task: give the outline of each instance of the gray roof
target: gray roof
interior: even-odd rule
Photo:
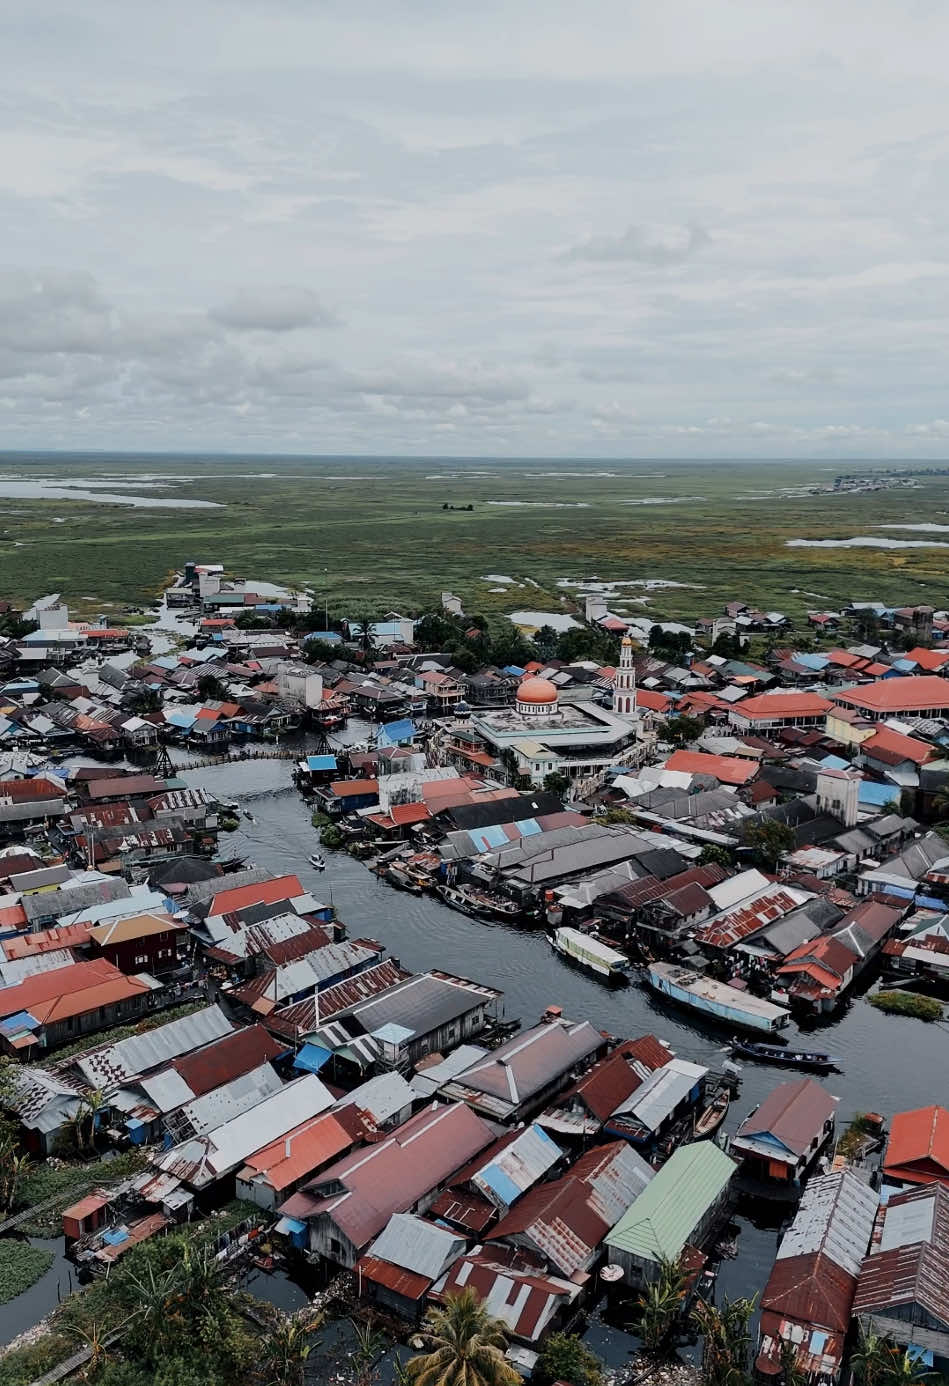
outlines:
[[[264,1064],[212,1090],[183,1106],[173,1119],[175,1135],[179,1140],[187,1136],[200,1136],[212,1131],[253,1107],[283,1087],[281,1080],[270,1063]]]
[[[809,1180],[793,1222],[782,1239],[777,1255],[778,1260],[809,1254],[822,1254],[850,1275],[856,1277],[867,1249],[879,1203],[878,1195],[854,1174],[846,1170]]]
[[[709,1069],[678,1059],[674,1059],[649,1074],[639,1087],[614,1111],[613,1117],[621,1116],[634,1119],[650,1131],[656,1132],[661,1124],[689,1094],[693,1088],[707,1076]]]
[[[11,1065],[8,1070],[10,1086],[4,1105],[17,1116],[25,1127],[48,1134],[59,1129],[76,1115],[80,1102],[78,1086],[62,1076],[44,1069]]]
[[[464,1238],[412,1214],[394,1213],[382,1233],[371,1243],[367,1254],[432,1280],[440,1276],[451,1263],[466,1250],[467,1244]]]
[[[377,1125],[383,1125],[406,1107],[411,1107],[416,1095],[413,1089],[403,1075],[397,1072],[389,1072],[375,1076],[340,1098],[336,1105],[340,1109],[354,1105],[360,1110],[368,1112]]]
[[[259,883],[273,878],[274,873],[268,869],[253,867],[224,876],[218,875],[210,879],[191,883],[185,898],[189,907],[208,901],[221,891],[235,889],[242,886]]]
[[[92,907],[131,897],[131,892],[127,883],[120,878],[113,877],[64,890],[52,891],[41,891],[35,894],[24,896],[21,902],[28,922],[58,917]]]
[[[401,1025],[416,1035],[425,1035],[498,997],[497,992],[466,980],[430,973],[416,975],[367,1001],[360,1002],[335,1017],[338,1021],[344,1016],[358,1022],[359,1027],[368,1034],[388,1024]]]
[[[505,1115],[513,1111],[560,1076],[567,1073],[604,1046],[603,1038],[587,1020],[575,1024],[560,1020],[543,1023],[507,1042],[462,1073],[444,1089],[446,1097],[471,1100],[477,1105],[490,1108],[493,1115]]]
[[[65,811],[65,798],[23,800],[0,805],[0,822],[29,820],[41,818],[59,818]]]
[[[232,1032],[234,1028],[217,1005],[212,1005],[192,1014],[153,1029],[92,1051],[75,1059],[74,1063],[92,1086],[108,1089],[130,1081],[170,1060],[197,1049]]]
[[[72,873],[68,867],[64,865],[44,867],[29,871],[18,873],[10,877],[10,886],[13,891],[21,892],[30,891],[44,887],[60,885],[72,878]]]

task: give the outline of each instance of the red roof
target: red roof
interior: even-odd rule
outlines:
[[[893,1117],[888,1144],[884,1158],[884,1172],[903,1182],[922,1184],[936,1182],[949,1183],[949,1112],[944,1107],[933,1105],[927,1107],[899,1113]]]
[[[228,1034],[196,1051],[174,1061],[171,1066],[184,1080],[195,1095],[200,1096],[251,1071],[264,1063],[272,1061],[287,1051],[287,1045],[277,1042],[262,1025],[251,1025]]]
[[[358,1260],[355,1269],[358,1282],[365,1280],[381,1285],[389,1291],[404,1298],[415,1301],[420,1300],[433,1283],[430,1278],[395,1265],[392,1263],[370,1255],[365,1255]]]
[[[777,971],[779,975],[807,974],[834,991],[842,985],[844,976],[857,960],[856,955],[835,938],[825,936],[803,944],[788,954],[784,964]]]
[[[35,800],[43,800],[62,797],[64,792],[62,788],[51,780],[41,777],[28,778],[30,779],[0,781],[0,801],[21,802]]]
[[[92,924],[88,921],[74,924],[60,925],[49,929],[4,940],[0,946],[5,957],[9,961],[42,954],[60,949],[79,947],[87,942]],[[0,911],[1,916],[7,911]]]
[[[860,748],[861,752],[876,757],[880,751],[891,753],[901,760],[908,760],[921,765],[935,756],[934,748],[926,743],[900,733],[886,727],[881,727],[871,737],[862,742]]]
[[[336,798],[371,796],[378,796],[378,780],[365,778],[343,781],[333,781],[328,788]]]
[[[638,1089],[649,1073],[662,1067],[675,1056],[662,1042],[652,1035],[647,1035],[635,1040],[622,1043],[612,1054],[600,1061],[564,1095],[559,1105],[568,1105],[573,1097],[579,1098],[600,1122],[604,1123],[621,1104]]]
[[[23,982],[0,989],[0,1018],[26,1011],[42,1024],[49,1024],[111,1005],[148,991],[147,984],[124,974],[105,960],[74,963],[26,978]]]
[[[303,896],[305,892],[296,874],[288,874],[271,880],[220,891],[213,897],[208,913],[215,916],[233,912],[258,904],[272,903]]]
[[[928,649],[923,647],[915,647],[900,657],[905,660],[914,662],[924,669],[933,672],[940,671],[949,661],[949,651]]]
[[[418,802],[403,804],[398,804],[391,807],[389,814],[368,814],[368,820],[384,828],[405,826],[423,821],[432,816],[426,804]]]
[[[732,785],[742,785],[754,777],[758,769],[757,762],[744,759],[685,750],[677,750],[667,759],[664,769],[693,774],[704,774],[715,777],[722,783]]]
[[[750,721],[765,721],[788,717],[816,717],[825,713],[833,706],[827,699],[816,693],[804,691],[779,691],[766,693],[744,699],[733,709],[737,715]]]
[[[834,701],[879,713],[920,712],[949,708],[949,681],[935,675],[929,675],[898,677],[880,680],[857,689],[833,694]]]
[[[326,1113],[297,1125],[281,1138],[264,1146],[248,1157],[238,1178],[248,1181],[262,1174],[278,1194],[352,1147],[356,1137],[344,1126],[341,1114]]]
[[[18,903],[13,905],[0,908],[0,929],[18,929],[27,923],[25,911],[22,905]],[[6,940],[3,946],[6,953],[7,944],[13,940]],[[6,957],[10,957],[9,952]]]
[[[667,712],[671,706],[671,700],[667,694],[661,692],[638,688],[636,692],[636,700],[638,706],[647,710],[662,713]]]

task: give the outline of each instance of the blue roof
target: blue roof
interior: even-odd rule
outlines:
[[[523,675],[525,671],[523,668],[515,665],[504,666],[503,672],[510,675],[519,677]]]
[[[839,757],[833,755],[829,755],[822,759],[820,763],[823,768],[828,769],[842,770],[851,768],[849,762]]]
[[[875,783],[864,780],[860,782],[858,793],[858,803],[871,806],[883,806],[890,803],[900,801],[900,790],[898,786]]]
[[[304,642],[311,640],[318,640],[329,643],[342,643],[342,638],[340,634],[333,630],[310,631],[304,638]]]
[[[894,661],[891,667],[901,672],[910,673],[917,667],[916,661],[903,658]]]
[[[330,754],[324,755],[311,755],[306,757],[307,768],[312,772],[337,770],[337,756]]]
[[[383,725],[377,736],[377,746],[392,746],[412,741],[416,733],[415,723],[410,719],[401,719]]]
[[[293,1063],[294,1068],[301,1069],[311,1073],[318,1073],[331,1056],[331,1051],[311,1042],[306,1042],[295,1057]]]
[[[416,1033],[414,1030],[390,1021],[372,1032],[373,1037],[384,1043],[388,1043],[398,1045],[411,1038]]]
[[[197,714],[184,711],[185,710],[166,710],[165,717],[166,721],[172,725],[184,729],[191,729],[194,725],[197,719]]]
[[[514,824],[522,836],[530,836],[540,833],[542,829],[535,819],[529,818],[524,820],[520,820]]]
[[[819,672],[823,670],[829,662],[829,657],[820,654],[812,653],[801,653],[795,652],[793,658],[796,663],[812,670]]]
[[[29,1012],[21,1011],[0,1021],[0,1031],[11,1034],[24,1030],[34,1030],[39,1028],[39,1023]]]

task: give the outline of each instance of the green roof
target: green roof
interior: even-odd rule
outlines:
[[[727,1186],[737,1166],[713,1141],[699,1141],[678,1148],[627,1210],[605,1239],[608,1247],[618,1249],[638,1258],[653,1261],[677,1258],[696,1227]]]

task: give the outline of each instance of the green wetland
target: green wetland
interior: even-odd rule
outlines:
[[[860,600],[946,605],[949,569],[949,475],[938,475],[939,463],[921,463],[912,487],[833,494],[809,492],[841,476],[914,472],[908,463],[471,460],[7,453],[0,460],[0,595],[22,601],[60,590],[78,612],[115,614],[153,601],[170,573],[189,559],[223,562],[230,572],[308,587],[336,615],[430,608],[447,588],[462,598],[466,610],[500,618],[517,609],[569,611],[591,581],[625,584],[605,594],[619,614],[682,619],[719,612],[726,600],[739,599],[801,619],[807,610]]]

